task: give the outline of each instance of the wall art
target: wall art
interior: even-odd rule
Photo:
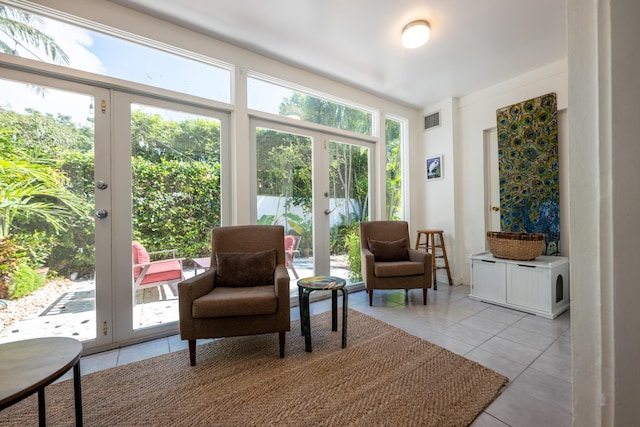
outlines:
[[[560,255],[560,229],[559,198],[557,104],[556,93],[551,93],[503,108],[497,110],[498,149],[500,190],[501,231],[544,233],[546,246],[543,255]]]
[[[443,177],[442,170],[443,170],[442,155],[438,155],[433,157],[427,158],[426,163],[427,177],[427,181],[440,179]]]

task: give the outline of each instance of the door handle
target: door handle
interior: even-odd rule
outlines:
[[[106,210],[102,209],[96,211],[96,215],[97,217],[102,219],[107,217],[108,216],[108,212]]]
[[[496,212],[500,210],[500,207],[496,206],[492,206],[491,209],[491,210]]]

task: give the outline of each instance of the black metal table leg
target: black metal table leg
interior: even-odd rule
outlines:
[[[338,306],[337,299],[337,290],[333,290],[331,291],[332,295],[332,331],[337,331],[337,304]]]
[[[302,300],[302,295],[304,291],[303,288],[299,287],[298,288],[299,310],[300,315],[301,335],[304,335],[304,326],[302,321],[303,317]]]
[[[79,359],[78,362],[74,365],[73,369],[74,379],[74,393],[75,407],[76,427],[83,427],[83,413],[82,409],[81,386],[81,380],[80,363]]]
[[[308,352],[312,352],[310,325],[309,300],[310,291],[304,290],[302,296],[302,310],[301,321],[303,330],[303,334],[305,338],[305,350]]]
[[[38,402],[39,422],[39,426],[41,427],[45,427],[46,425],[46,420],[45,397],[45,393],[44,386],[38,390]]]
[[[342,337],[342,348],[345,348],[347,344],[347,324],[348,302],[348,291],[346,288],[342,288],[343,300],[343,314]]]

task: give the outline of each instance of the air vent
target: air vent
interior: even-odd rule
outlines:
[[[430,129],[431,128],[440,126],[440,112],[435,112],[435,113],[425,116],[424,117],[424,130]]]

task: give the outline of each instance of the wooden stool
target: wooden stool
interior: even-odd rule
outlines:
[[[442,230],[418,230],[415,246],[416,251],[417,249],[424,248],[426,252],[431,252],[432,256],[433,284],[434,290],[437,290],[436,273],[438,269],[446,269],[449,285],[453,285],[452,281]],[[436,258],[442,258],[444,261],[444,265],[438,266],[436,262]],[[426,235],[426,241],[421,244],[421,236]],[[441,251],[441,255],[437,255],[436,250],[438,247]],[[436,244],[436,234],[438,237],[438,244]]]

